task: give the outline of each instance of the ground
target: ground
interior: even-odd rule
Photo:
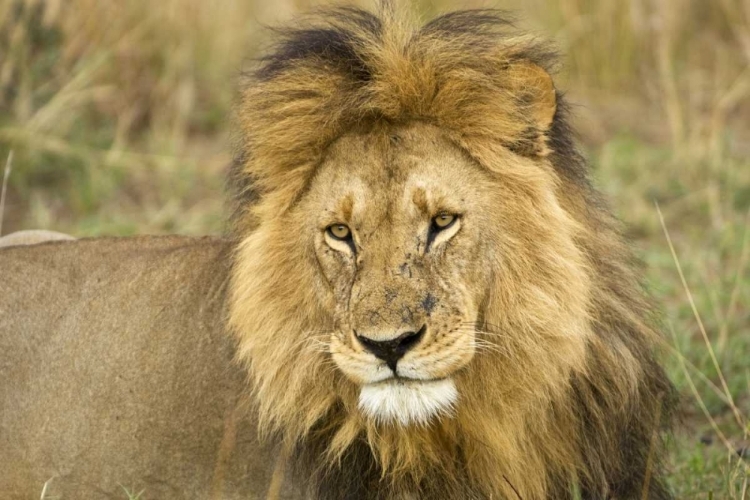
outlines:
[[[596,185],[606,193],[639,255],[664,330],[663,359],[682,394],[682,420],[670,444],[670,479],[677,498],[750,498],[747,463],[739,455],[750,456],[750,103],[750,5],[747,1],[643,0],[508,0],[495,6],[519,10],[518,24],[557,41],[564,65],[557,80],[573,105],[583,151],[590,160]],[[226,0],[218,4],[191,0],[109,2],[104,0],[10,0],[0,4],[0,168],[5,167],[4,210],[0,207],[0,234],[27,228],[47,228],[79,235],[154,233],[217,234],[223,230],[223,181],[231,152],[230,109],[237,75],[266,39],[260,24],[273,24],[310,5],[304,0],[277,2]],[[455,2],[435,0],[417,2],[425,16],[447,8],[478,6],[478,1]]]

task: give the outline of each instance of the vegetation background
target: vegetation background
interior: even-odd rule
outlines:
[[[499,0],[494,2],[422,0],[414,2],[425,17],[457,7],[498,7],[515,11],[519,25],[557,41],[564,64],[557,80],[575,106],[582,147],[591,162],[595,181],[608,195],[643,260],[652,294],[663,309],[665,362],[683,394],[684,419],[670,445],[670,471],[676,498],[749,498],[750,417],[750,0]],[[146,233],[220,234],[223,222],[223,178],[231,158],[230,108],[239,71],[262,49],[269,31],[263,29],[317,3],[303,0],[124,0],[0,0],[0,172],[5,164],[7,190],[0,225],[2,234],[26,228],[48,228],[83,236]]]

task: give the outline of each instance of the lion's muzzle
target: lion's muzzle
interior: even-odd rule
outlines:
[[[387,366],[396,374],[398,361],[410,350],[418,344],[424,336],[426,329],[426,325],[424,325],[416,332],[406,332],[393,339],[382,341],[359,335],[355,332],[355,337],[364,348],[378,358],[386,362]]]

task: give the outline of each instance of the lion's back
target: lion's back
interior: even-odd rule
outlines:
[[[230,260],[228,242],[212,238],[150,237],[59,242],[0,250],[0,435],[0,498],[36,498],[50,479],[47,494],[71,498],[92,498],[123,494],[122,486],[146,493],[140,498],[201,498],[224,491],[228,499],[241,491],[246,499],[265,490],[274,460],[247,460],[247,456],[259,457],[257,439],[239,401],[245,385],[245,374],[233,361],[233,344],[224,331],[224,300]],[[246,460],[231,460],[244,454]]]

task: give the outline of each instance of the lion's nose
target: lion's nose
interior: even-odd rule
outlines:
[[[426,325],[424,325],[416,332],[406,332],[394,339],[383,341],[374,340],[367,337],[358,335],[355,330],[355,336],[364,348],[380,359],[384,360],[394,373],[396,373],[396,366],[398,362],[404,355],[407,352],[420,342],[426,330]]]

